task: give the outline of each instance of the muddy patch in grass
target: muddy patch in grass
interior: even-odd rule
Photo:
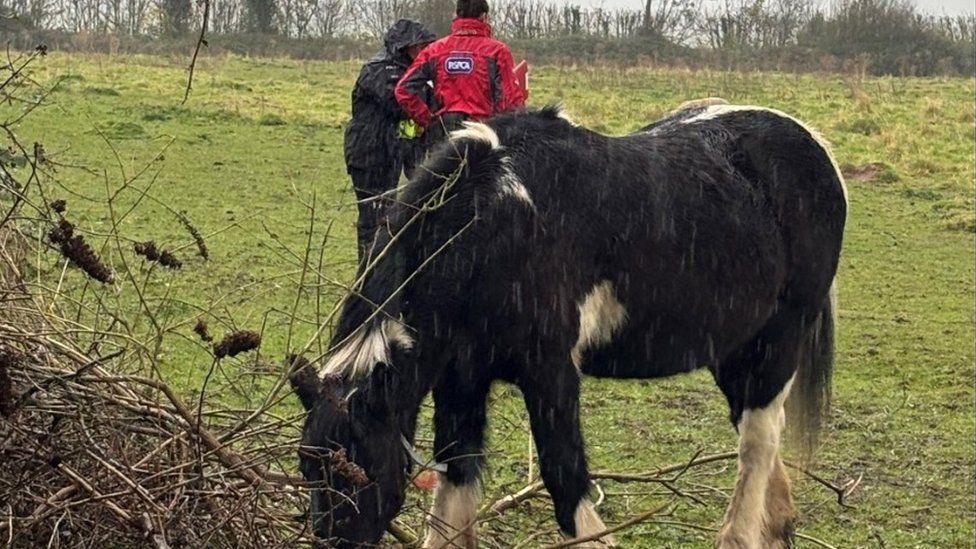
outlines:
[[[859,165],[845,164],[841,166],[841,171],[845,179],[849,181],[887,183],[893,183],[898,181],[902,178],[893,167],[883,162],[872,162]]]
[[[97,124],[99,131],[107,137],[113,139],[141,139],[147,137],[145,130],[140,124],[132,122],[116,121],[110,121],[102,124]]]
[[[84,93],[91,95],[107,96],[116,97],[120,96],[122,94],[117,90],[110,87],[105,87],[89,86],[84,89]]]

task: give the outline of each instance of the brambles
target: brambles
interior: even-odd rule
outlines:
[[[75,235],[75,226],[62,217],[55,226],[48,233],[49,240],[58,247],[61,254],[73,264],[81,269],[94,279],[106,284],[111,284],[114,280],[114,274],[111,270],[85,241],[81,235]]]
[[[294,432],[295,415],[255,413],[245,421],[221,408],[217,399],[202,399],[193,407],[161,378],[147,377],[135,342],[90,318],[68,324],[63,322],[64,308],[43,285],[37,287],[17,274],[25,270],[13,251],[31,244],[7,222],[0,229],[0,294],[17,307],[0,307],[0,485],[0,494],[8,520],[0,521],[0,538],[13,547],[44,546],[51,538],[66,546],[160,547],[230,545],[243,547],[296,546],[312,542],[300,521],[293,520],[307,502],[300,479],[264,464],[284,462],[295,453],[294,445],[282,444],[282,433]],[[157,312],[124,305],[108,313],[124,323],[137,323]],[[254,346],[256,334],[237,333],[229,335],[226,353],[233,354]],[[75,243],[74,227],[63,218],[51,231],[52,241]],[[113,351],[84,341],[89,332]],[[130,290],[129,277],[118,277],[119,292]],[[350,463],[342,469],[355,479],[357,471]],[[85,303],[99,302],[90,292]],[[253,449],[260,449],[260,458],[255,461]]]
[[[8,416],[12,414],[14,410],[14,403],[15,397],[12,384],[11,372],[17,369],[22,359],[22,357],[20,353],[3,345],[0,349],[0,416]]]
[[[243,330],[232,332],[225,336],[221,341],[214,345],[214,354],[216,358],[233,357],[239,354],[258,348],[261,343],[261,335],[254,331]]]
[[[103,224],[86,216],[84,206],[101,201],[78,195],[79,217],[94,226],[87,243],[74,223],[64,218],[66,200],[46,198],[62,182],[53,179],[76,168],[61,163],[37,143],[32,154],[16,137],[15,128],[49,93],[26,68],[47,51],[41,46],[33,53],[11,54],[0,68],[0,104],[17,106],[0,115],[0,186],[4,196],[0,218],[0,493],[3,506],[0,534],[4,546],[183,547],[222,546],[251,547],[293,547],[313,542],[296,515],[302,514],[307,498],[300,478],[268,467],[294,457],[297,415],[279,408],[271,412],[256,405],[232,383],[216,383],[215,396],[234,391],[238,402],[250,406],[242,416],[239,404],[228,410],[218,398],[202,391],[194,406],[166,382],[161,355],[173,351],[177,323],[168,322],[190,298],[169,295],[169,284],[157,284],[150,271],[139,277],[121,260],[118,275],[101,258],[130,241],[118,233],[127,212],[117,209],[119,223]],[[52,247],[93,279],[114,284],[109,292],[91,292],[88,279],[68,280]],[[140,254],[173,269],[179,266],[178,258],[149,241],[136,246]],[[127,179],[106,196],[108,210],[125,201],[127,189],[136,179]],[[237,338],[228,343],[226,353],[240,352],[256,343],[252,337]],[[159,344],[150,352],[141,340],[145,335]],[[15,111],[14,123],[2,117]]]
[[[17,317],[21,327],[16,345],[43,350],[49,359],[41,361],[22,361],[17,368],[10,367],[9,354],[0,350],[0,413],[8,415],[13,399],[10,382],[21,388],[33,383],[43,387],[24,402],[14,415],[0,416],[0,495],[10,520],[0,521],[0,537],[13,547],[40,547],[53,538],[68,546],[146,547],[149,539],[155,547],[230,545],[243,547],[298,546],[310,541],[293,515],[301,509],[305,498],[298,479],[256,463],[239,451],[250,446],[269,448],[274,438],[248,432],[233,444],[220,441],[234,426],[214,420],[197,424],[195,410],[163,381],[120,373],[138,366],[131,361],[108,366],[98,354],[60,354],[57,345],[72,345],[69,333],[43,334],[38,328],[49,323],[42,310],[26,310]],[[286,430],[291,422],[262,415],[252,421],[251,429]],[[295,451],[288,446],[263,451],[262,458],[284,460]],[[58,516],[70,517],[70,529],[57,520]],[[209,402],[206,409],[223,413]],[[3,321],[14,320],[4,312]],[[246,512],[239,505],[248,500]]]

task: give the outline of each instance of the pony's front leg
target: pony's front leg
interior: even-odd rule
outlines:
[[[557,522],[564,536],[568,538],[575,538],[599,533],[607,529],[587,496],[590,481],[579,418],[579,375],[568,359],[564,365],[551,368],[539,368],[534,371],[544,375],[534,380],[522,380],[520,384],[529,416],[531,428],[539,456],[540,472],[544,483],[552,498]],[[609,535],[596,540],[573,547],[605,547],[614,545],[614,539]]]
[[[487,382],[470,387],[468,379],[463,384],[453,373],[448,373],[434,390],[435,460],[447,465],[447,471],[438,475],[439,480],[428,522],[428,532],[424,544],[424,548],[467,549],[477,547],[477,510],[480,499],[480,472],[483,462],[483,435],[486,419],[485,405],[489,386]]]

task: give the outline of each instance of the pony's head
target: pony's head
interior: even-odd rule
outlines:
[[[403,416],[416,417],[405,400],[395,364],[407,362],[410,349],[403,341],[391,341],[381,325],[379,334],[355,335],[333,353],[321,372],[302,359],[292,360],[291,384],[308,412],[299,453],[301,471],[310,488],[310,518],[315,535],[333,546],[344,547],[377,542],[402,506],[410,464],[409,453],[402,441],[405,435],[412,438],[411,422]],[[363,359],[371,362],[368,366],[363,364]]]

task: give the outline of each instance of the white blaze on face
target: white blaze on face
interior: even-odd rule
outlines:
[[[467,139],[485,142],[490,145],[492,149],[496,149],[500,147],[500,142],[497,133],[489,126],[480,122],[464,121],[461,129],[450,132],[449,136],[452,141],[462,140]]]
[[[738,424],[739,436],[739,471],[736,485],[719,540],[719,547],[723,547],[723,536],[728,538],[726,545],[732,547],[741,542],[746,547],[761,547],[762,531],[766,516],[766,494],[770,476],[774,469],[780,443],[780,436],[785,424],[784,404],[793,382],[792,377],[777,396],[764,408],[745,410]]]
[[[333,352],[319,372],[320,379],[333,374],[354,378],[368,375],[378,363],[391,364],[390,345],[395,344],[407,351],[413,347],[414,341],[401,323],[390,319],[385,319],[382,323],[369,329],[360,327],[337,349]]]
[[[439,474],[439,481],[428,521],[428,532],[423,547],[427,549],[442,548],[449,549],[464,548],[464,549],[476,547],[476,526],[477,508],[480,501],[480,488],[477,481],[462,485],[456,485],[450,482],[444,474]]]
[[[710,106],[700,113],[680,122],[683,124],[687,124],[714,119],[729,113],[747,111],[764,111],[792,121],[798,125],[810,135],[821,147],[828,157],[834,169],[841,184],[845,202],[849,204],[847,187],[840,169],[832,153],[831,145],[820,133],[803,122],[779,110],[756,106],[719,104]]]
[[[593,347],[609,343],[615,334],[620,330],[627,320],[627,313],[625,307],[616,299],[613,283],[605,279],[594,286],[591,290],[578,305],[579,313],[579,332],[577,341],[571,351],[571,358],[577,369],[581,368],[583,351]]]

